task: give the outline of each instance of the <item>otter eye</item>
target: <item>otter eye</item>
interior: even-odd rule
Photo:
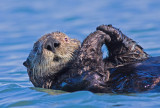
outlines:
[[[68,42],[68,38],[65,38],[65,41]]]

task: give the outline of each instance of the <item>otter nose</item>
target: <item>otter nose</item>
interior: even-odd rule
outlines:
[[[45,44],[45,49],[46,49],[53,52],[54,54],[55,52],[55,48],[59,47],[60,46],[60,42],[57,40],[52,38],[48,38],[48,39]]]

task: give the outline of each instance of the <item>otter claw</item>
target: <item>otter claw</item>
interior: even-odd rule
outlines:
[[[121,31],[119,29],[115,28],[111,25],[103,25],[99,26],[95,29],[102,31],[107,34],[111,36],[109,37],[113,38],[111,39],[116,42],[117,41],[122,41],[123,37],[123,35]]]

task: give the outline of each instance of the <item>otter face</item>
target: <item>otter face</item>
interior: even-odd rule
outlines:
[[[27,66],[27,71],[29,75],[30,79],[35,86],[37,85],[35,80],[47,76],[54,75],[54,74],[59,72],[62,68],[64,68],[69,61],[74,59],[75,57],[74,52],[75,52],[79,49],[80,45],[80,43],[79,41],[75,39],[71,39],[63,33],[59,32],[53,32],[53,33],[42,36],[34,45],[26,61],[23,63],[26,68]]]

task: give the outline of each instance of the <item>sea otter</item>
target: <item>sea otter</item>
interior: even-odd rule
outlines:
[[[160,85],[160,68],[160,64],[159,57],[155,58],[150,57],[147,53],[143,51],[143,48],[134,41],[123,34],[122,32],[111,25],[102,25],[97,27],[96,31],[92,33],[85,39],[81,45],[79,41],[75,39],[71,39],[63,33],[59,32],[55,32],[43,36],[35,43],[33,48],[24,64],[27,68],[28,74],[31,81],[35,87],[47,88],[51,89],[68,91],[71,92],[81,90],[88,90],[97,93],[120,92],[140,92],[145,91],[152,90]],[[107,57],[103,59],[101,48],[104,43],[108,49],[109,53]]]

